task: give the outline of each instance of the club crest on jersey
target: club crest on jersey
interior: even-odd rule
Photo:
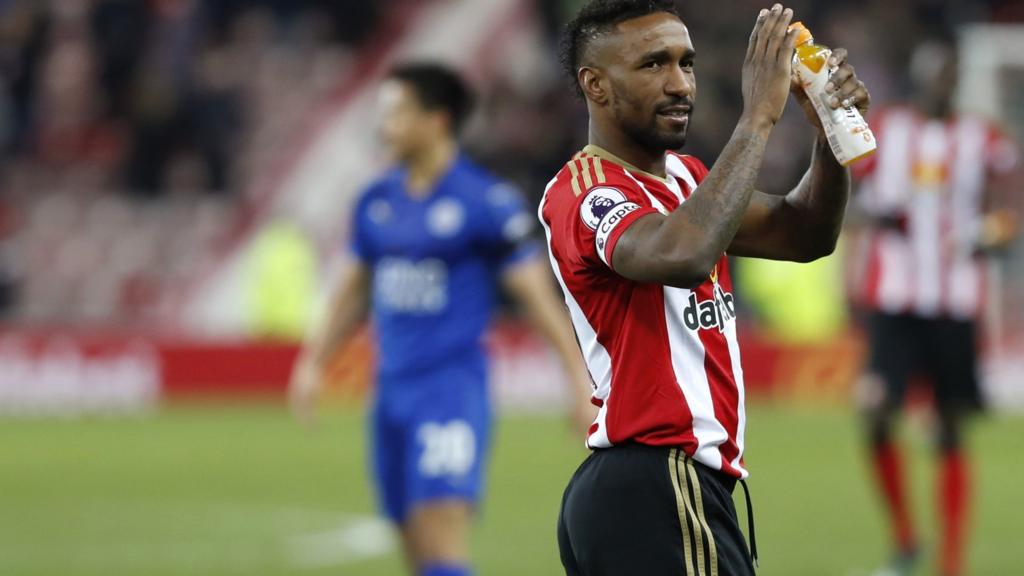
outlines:
[[[582,203],[580,209],[581,218],[590,229],[596,230],[602,219],[611,209],[617,205],[626,201],[626,196],[614,188],[602,187],[593,189],[587,194]]]
[[[695,292],[690,293],[687,304],[683,311],[683,321],[687,328],[693,331],[716,328],[721,332],[725,331],[726,323],[736,318],[734,298],[732,294],[725,292],[717,282],[714,286],[714,299],[698,301]]]
[[[465,211],[462,205],[458,201],[447,198],[436,201],[427,214],[427,227],[432,234],[439,237],[452,237],[462,228],[465,218]]]

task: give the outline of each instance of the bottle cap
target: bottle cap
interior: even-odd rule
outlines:
[[[810,31],[800,20],[789,25],[788,30],[797,30],[797,40],[796,45],[799,46],[813,42],[813,37]]]

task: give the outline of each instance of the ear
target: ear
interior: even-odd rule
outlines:
[[[607,102],[608,96],[605,80],[603,73],[596,68],[584,66],[577,71],[577,80],[585,96],[589,100],[602,105]]]
[[[443,135],[455,135],[454,120],[450,114],[446,111],[440,110],[431,111],[428,117],[429,119],[431,133],[439,137]]]

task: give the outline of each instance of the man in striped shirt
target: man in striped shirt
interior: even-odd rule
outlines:
[[[982,253],[1005,246],[1013,238],[1014,213],[1006,208],[1011,175],[1018,163],[1016,147],[1004,133],[984,120],[955,113],[952,106],[956,82],[955,50],[947,43],[927,43],[916,51],[910,66],[915,95],[910,105],[885,108],[870,121],[879,141],[879,153],[856,169],[862,181],[857,204],[868,225],[863,237],[856,298],[868,312],[869,366],[863,387],[875,473],[892,523],[895,553],[889,566],[878,574],[895,575],[910,574],[917,558],[918,545],[903,487],[901,460],[892,440],[893,421],[903,403],[909,379],[918,372],[926,375],[934,393],[940,461],[938,492],[942,525],[939,567],[944,576],[961,573],[968,500],[968,468],[962,455],[961,424],[964,414],[981,406],[976,365],[976,322],[981,313],[986,281]]]
[[[595,386],[593,401],[601,410],[586,439],[593,452],[575,474],[564,494],[558,532],[562,561],[568,575],[753,575],[754,535],[748,555],[731,497],[736,482],[748,477],[744,461],[744,388],[736,330],[736,312],[726,254],[803,261],[813,260],[834,250],[849,191],[849,172],[835,160],[811,106],[790,77],[795,35],[786,31],[793,12],[779,5],[758,14],[742,69],[744,111],[731,138],[710,171],[696,158],[675,153],[684,143],[696,95],[694,47],[672,1],[594,0],[585,5],[566,30],[564,63],[590,114],[589,145],[571,159],[548,186],[538,212],[546,233],[552,267],[562,287],[577,336]],[[755,192],[754,185],[769,136],[792,90],[818,133],[808,174],[786,195]],[[845,50],[834,51],[830,105],[868,107],[869,95],[846,61]]]

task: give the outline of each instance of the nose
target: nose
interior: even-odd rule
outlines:
[[[667,94],[675,96],[688,97],[692,96],[695,88],[695,80],[691,71],[678,67],[673,67],[668,75],[664,89]]]

